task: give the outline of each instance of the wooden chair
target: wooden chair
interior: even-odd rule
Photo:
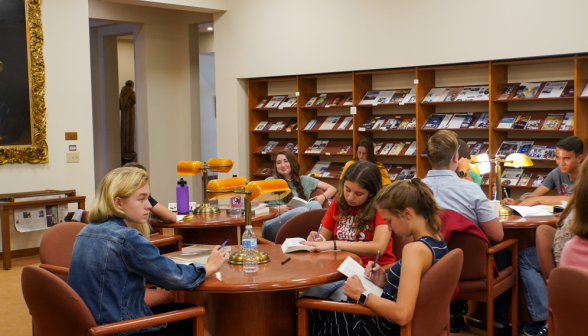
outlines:
[[[401,336],[434,336],[449,335],[449,304],[461,271],[463,259],[463,253],[458,249],[454,249],[432,266],[422,278],[413,318],[407,325],[401,327]],[[297,303],[298,311],[298,336],[308,335],[308,309],[314,309],[350,313],[373,316],[377,314],[370,309],[362,305],[343,302],[309,299],[299,299]]]
[[[550,274],[556,266],[553,253],[553,243],[556,229],[548,225],[542,225],[536,228],[536,247],[538,260],[540,265],[541,271],[547,284],[548,283]]]
[[[511,302],[511,324],[516,327],[518,320],[518,284],[517,280],[518,272],[517,262],[518,244],[518,239],[510,239],[488,248],[487,242],[476,236],[464,233],[453,232],[447,245],[450,250],[461,248],[464,255],[463,266],[458,284],[459,292],[455,299],[469,300],[486,303],[487,336],[493,336],[493,325],[494,317],[493,304],[495,298],[512,287]],[[505,249],[511,250],[512,265],[500,271],[497,277],[494,277],[494,254]],[[512,328],[512,335],[517,336],[517,328]]]
[[[586,319],[586,312],[588,309],[588,293],[586,289],[588,286],[588,273],[573,267],[561,266],[554,269],[549,276],[549,281],[548,300],[550,307],[548,319],[548,323],[549,327],[548,332],[550,336],[564,336],[585,334],[588,329],[588,319]]]
[[[88,308],[76,292],[63,281],[53,274],[45,270],[27,265],[23,270],[21,279],[23,295],[32,317],[33,330],[36,336],[56,336],[66,335],[70,336],[103,335],[109,335],[186,319],[194,319],[194,335],[204,335],[203,316],[206,310],[202,307],[197,307],[120,322],[102,325],[98,326]]]
[[[76,236],[83,228],[86,224],[75,222],[64,222],[56,225],[47,230],[42,239],[39,250],[39,254],[41,261],[40,267],[53,273],[60,277],[63,281],[67,281],[67,277],[69,270],[69,266]],[[168,291],[147,288],[145,292],[145,302],[150,308],[161,304],[167,304],[174,301],[174,296],[172,292]]]

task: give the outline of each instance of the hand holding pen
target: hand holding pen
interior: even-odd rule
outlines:
[[[377,265],[377,262],[379,258],[380,252],[378,249],[376,257],[374,261],[373,265]],[[372,270],[370,270],[369,278],[371,279],[372,277],[373,267]]]

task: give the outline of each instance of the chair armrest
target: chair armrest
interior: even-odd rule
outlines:
[[[333,311],[356,314],[365,315],[380,316],[374,312],[370,309],[360,304],[356,304],[344,302],[340,302],[324,300],[310,299],[299,299],[296,303],[297,308],[314,309],[329,311]]]
[[[275,243],[270,241],[266,239],[261,237],[257,237],[257,240],[259,244],[262,244],[275,245]]]
[[[54,274],[62,275],[67,276],[69,272],[69,268],[65,267],[58,266],[47,264],[41,264],[39,267],[48,271]]]
[[[493,255],[500,251],[510,247],[518,244],[518,239],[509,239],[493,246],[487,250],[487,254],[489,255]]]
[[[205,314],[205,309],[202,307],[194,307],[192,308],[184,309],[176,311],[145,317],[93,327],[88,332],[88,336],[98,336],[114,334],[162,324],[187,319],[196,318]]]
[[[170,236],[155,235],[155,236],[149,238],[150,242],[154,245],[157,246],[170,244],[179,241],[183,239],[183,236],[180,235]]]

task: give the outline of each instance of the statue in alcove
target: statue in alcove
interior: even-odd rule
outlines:
[[[121,90],[119,102],[121,113],[121,131],[120,135],[121,145],[121,166],[129,162],[136,162],[136,153],[134,148],[135,130],[135,106],[136,102],[134,88],[134,82],[131,80],[127,80],[125,85]]]

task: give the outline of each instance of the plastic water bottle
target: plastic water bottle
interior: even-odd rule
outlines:
[[[189,213],[190,209],[189,208],[189,189],[187,185],[187,181],[182,178],[177,182],[176,190],[177,204],[177,214],[184,214]]]
[[[230,217],[235,218],[240,218],[242,214],[241,211],[241,196],[235,196],[230,199],[231,204]]]
[[[245,253],[243,260],[243,271],[246,273],[253,273],[258,271],[257,248],[257,238],[255,234],[252,229],[252,225],[247,225],[242,237],[242,243],[243,249]]]
[[[497,200],[497,186],[495,181],[492,189],[492,198],[493,200]]]

